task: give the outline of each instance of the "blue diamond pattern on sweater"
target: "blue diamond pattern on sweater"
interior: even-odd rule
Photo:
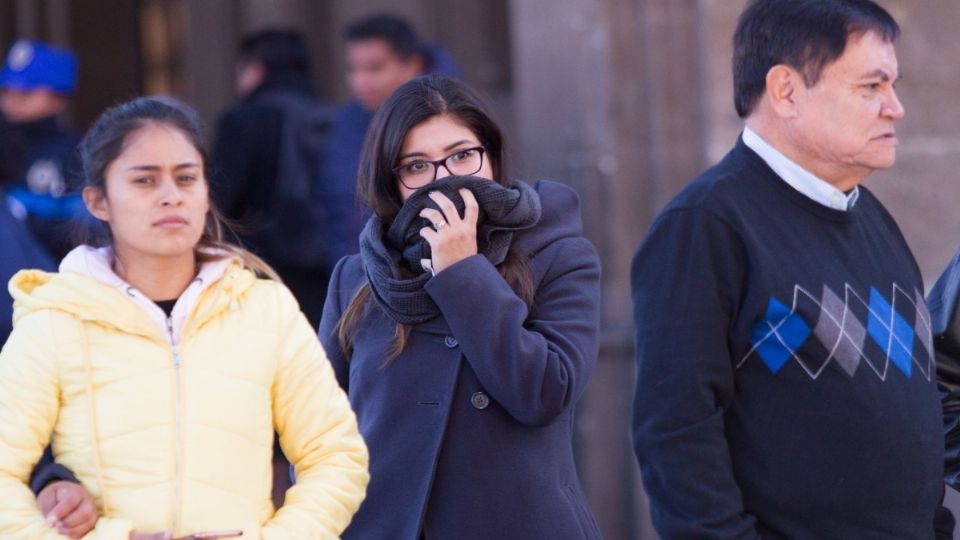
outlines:
[[[811,334],[811,328],[799,315],[793,314],[789,308],[772,297],[763,320],[754,325],[751,335],[751,343],[756,347],[756,351],[772,373],[776,374],[799,347],[803,345]]]
[[[867,327],[868,333],[875,342],[882,348],[893,363],[907,378],[911,378],[913,355],[912,353],[915,335],[913,328],[892,306],[876,289],[871,288],[869,306],[870,310]]]

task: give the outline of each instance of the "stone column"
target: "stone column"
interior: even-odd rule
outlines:
[[[185,38],[182,70],[174,70],[184,74],[184,95],[198,111],[207,129],[208,138],[212,136],[217,117],[234,99],[236,50],[239,37],[239,13],[231,0],[204,0],[203,2],[185,1],[183,7],[185,14],[184,20],[186,28],[180,30]]]
[[[516,122],[519,129],[519,144],[515,148],[523,176],[555,178],[572,185],[582,196],[586,232],[598,249],[604,269],[601,356],[578,413],[578,460],[588,497],[605,536],[612,538],[654,538],[629,437],[634,374],[632,312],[629,295],[629,263],[655,212],[704,166],[704,118],[699,81],[701,62],[699,5],[693,0],[524,0],[511,3]]]

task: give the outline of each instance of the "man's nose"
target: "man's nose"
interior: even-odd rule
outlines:
[[[904,117],[905,113],[905,109],[898,97],[895,90],[891,89],[890,94],[885,101],[883,106],[884,108],[882,112],[886,116],[895,120],[898,120]]]

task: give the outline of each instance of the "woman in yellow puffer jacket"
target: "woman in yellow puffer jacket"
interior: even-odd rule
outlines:
[[[288,290],[275,280],[260,278],[273,272],[255,256],[221,241],[220,223],[210,203],[202,141],[195,112],[167,98],[141,98],[106,111],[81,143],[87,185],[83,199],[92,214],[107,225],[107,247],[80,246],[62,261],[59,274],[23,270],[10,283],[16,325],[0,356],[0,538],[63,538],[45,522],[25,481],[50,440],[56,461],[73,471],[94,498],[101,516],[87,538],[128,539],[201,536],[212,531],[242,531],[244,538],[285,539],[337,538],[366,494],[368,456],[354,416],[313,331]],[[297,484],[287,492],[284,505],[275,511],[271,501],[271,461],[274,429],[296,472]]]

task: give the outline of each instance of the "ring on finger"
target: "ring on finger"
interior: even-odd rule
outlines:
[[[447,222],[442,220],[433,223],[433,226],[436,231],[438,231],[447,225]]]

